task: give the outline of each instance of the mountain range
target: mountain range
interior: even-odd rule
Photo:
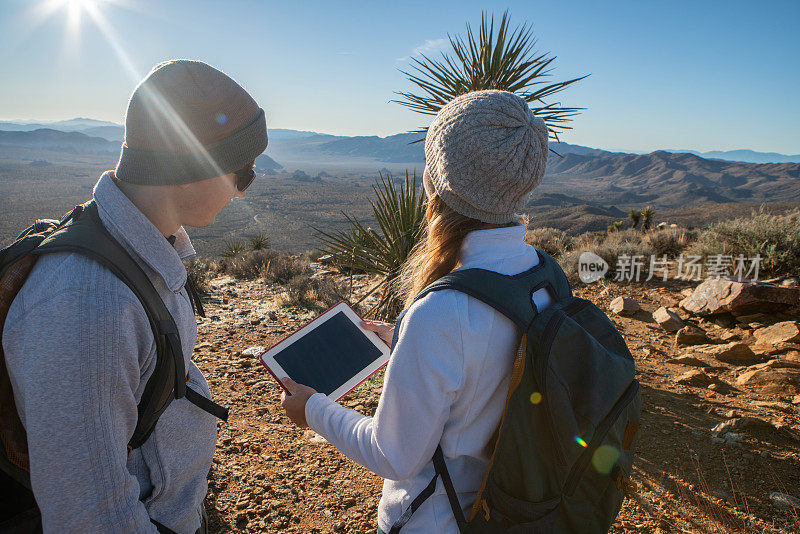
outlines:
[[[652,205],[662,208],[693,206],[705,203],[800,201],[800,163],[746,163],[707,158],[691,153],[660,150],[647,154],[613,152],[565,143],[552,143],[545,179],[531,199],[531,206],[548,206],[552,207],[589,206],[594,210],[608,210],[611,216],[618,207]],[[420,175],[424,166],[424,149],[420,133],[404,133],[386,137],[368,136],[348,137],[280,129],[269,130],[270,142],[266,152],[256,160],[257,170],[269,174],[286,172],[290,176],[327,177],[351,174],[374,175],[379,169],[398,175],[407,169]],[[0,131],[0,147],[42,150],[71,154],[90,154],[107,156],[112,161],[119,153],[120,141],[86,134],[87,130],[111,131],[121,126],[86,119],[74,119],[61,125],[70,128],[85,128],[83,132],[41,128],[30,131]],[[47,161],[47,156],[36,154],[25,156],[36,161]]]
[[[286,143],[295,144],[297,149],[303,151],[302,145],[326,145],[321,149],[331,154],[373,157],[389,162],[401,162],[424,161],[420,144],[406,146],[409,142],[422,138],[421,134],[409,133],[399,134],[381,138],[377,136],[339,136],[314,132],[285,129],[269,129],[271,144],[275,141],[283,147]],[[80,132],[90,136],[100,137],[110,141],[121,142],[124,136],[124,127],[117,123],[86,118],[76,118],[62,121],[36,121],[30,120],[0,121],[0,131],[33,131],[39,129],[50,129],[68,132]],[[664,149],[664,151],[674,153],[689,153],[708,159],[755,163],[781,163],[800,162],[800,154],[789,155],[772,152],[760,152],[747,149],[702,152],[689,149]],[[565,152],[586,155],[610,151],[561,143],[557,145]],[[635,153],[627,150],[621,153]]]

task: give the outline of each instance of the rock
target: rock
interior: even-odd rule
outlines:
[[[755,406],[763,408],[768,408],[786,412],[792,411],[791,405],[782,402],[774,401],[756,401],[752,403]]]
[[[741,335],[735,331],[730,330],[726,330],[719,335],[719,339],[723,341],[728,342],[741,339]]]
[[[741,282],[722,278],[707,280],[698,285],[692,294],[680,302],[681,307],[691,313],[698,315],[708,315],[729,312],[743,314],[759,312],[763,313],[778,310],[797,305],[800,300],[800,289],[793,287],[782,287],[753,282]]]
[[[746,370],[751,370],[767,368],[776,369],[800,369],[800,361],[787,360],[781,359],[775,359],[765,362],[751,366]]]
[[[668,363],[672,363],[680,365],[692,366],[697,367],[710,367],[710,364],[694,356],[684,355],[667,360]]]
[[[773,394],[783,394],[783,395],[800,393],[800,370],[783,368],[763,368],[747,371],[741,375],[736,381],[736,386],[745,386],[752,390],[762,393]]]
[[[681,345],[687,345],[708,344],[710,341],[703,330],[690,325],[682,328],[677,332],[675,340],[676,344]]]
[[[738,342],[733,342],[721,345],[702,345],[694,346],[691,350],[707,355],[711,356],[720,361],[733,364],[742,364],[755,363],[761,360],[761,357],[754,353],[752,349],[747,344]]]
[[[718,436],[729,433],[732,433],[750,428],[775,428],[774,424],[763,419],[755,417],[739,417],[737,418],[729,419],[712,427],[711,431]]]
[[[641,308],[637,301],[631,298],[619,296],[611,301],[609,308],[613,313],[620,315],[632,315],[641,309]]]
[[[757,341],[755,345],[752,348],[754,352],[768,356],[774,356],[785,352],[788,353],[792,351],[800,351],[800,344],[794,343],[786,343],[764,344]]]
[[[653,319],[665,330],[669,332],[673,332],[681,329],[684,325],[684,324],[680,317],[674,312],[662,306],[653,313]]]
[[[345,528],[345,524],[342,522],[338,522],[333,525],[333,531],[336,532],[343,532]]]
[[[778,343],[790,343],[800,341],[800,324],[796,321],[784,321],[765,328],[761,328],[753,332],[758,344],[765,345],[772,345]]]
[[[713,382],[713,379],[701,370],[690,370],[675,379],[675,383],[683,385],[700,387],[704,387]]]
[[[795,278],[790,278],[783,280],[780,284],[781,287],[794,287],[798,286],[798,280]]]
[[[241,354],[250,355],[259,355],[264,352],[267,348],[260,346],[253,346],[241,352],[243,353]]]
[[[769,315],[762,313],[753,313],[755,314],[736,315],[735,318],[736,322],[741,323],[763,323],[769,320]]]
[[[777,508],[797,511],[800,507],[800,500],[794,496],[779,492],[771,492],[769,495],[770,500]]]
[[[792,400],[792,404],[795,405],[800,405],[800,395],[795,395]]]
[[[680,294],[685,297],[689,297],[693,294],[694,290],[693,288],[686,288],[682,290],[681,289]]]

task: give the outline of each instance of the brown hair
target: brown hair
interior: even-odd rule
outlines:
[[[460,250],[466,236],[472,231],[507,226],[511,224],[502,225],[486,223],[460,214],[446,205],[439,196],[434,194],[427,200],[426,219],[426,236],[416,245],[404,265],[398,278],[398,292],[406,307],[410,305],[416,295],[431,283],[455,269],[460,264]]]

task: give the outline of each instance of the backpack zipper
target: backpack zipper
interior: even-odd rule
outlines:
[[[559,465],[566,465],[566,459],[558,443],[555,431],[554,422],[549,403],[546,401],[547,385],[547,366],[551,349],[557,332],[567,315],[560,310],[555,312],[554,316],[548,321],[542,336],[544,341],[543,345],[546,349],[539,363],[538,373],[542,397],[545,400],[544,405],[544,413],[548,429],[556,459]]]
[[[542,398],[546,398],[547,382],[546,372],[550,354],[556,335],[566,317],[573,315],[587,306],[590,302],[580,299],[570,303],[561,310],[555,312],[554,316],[550,319],[545,327],[542,337],[543,341],[543,347],[545,347],[544,356],[539,363],[538,374],[540,378],[540,383]],[[554,419],[550,408],[549,403],[545,403],[545,417],[554,452],[557,460],[562,466],[567,464],[563,451],[558,442],[554,424]]]
[[[623,395],[617,402],[610,413],[606,417],[599,425],[587,448],[575,463],[565,482],[563,491],[564,495],[569,496],[573,494],[582,475],[595,451],[601,444],[613,423],[617,420],[623,409],[628,406],[636,394],[639,390],[639,383],[635,378]]]

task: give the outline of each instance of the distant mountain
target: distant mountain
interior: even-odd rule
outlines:
[[[110,126],[96,126],[81,130],[81,133],[91,136],[101,137],[107,140],[121,143],[124,137],[124,127],[117,125],[112,125]]]
[[[261,154],[255,161],[255,167],[257,171],[264,172],[270,172],[282,169],[284,167],[269,156],[265,154]]]
[[[39,129],[31,132],[25,131],[0,131],[0,145],[14,147],[35,148],[77,154],[105,154],[118,153],[120,149],[119,143],[110,141],[99,137],[88,136],[79,132],[66,132],[50,129]]]
[[[63,131],[84,131],[91,128],[102,127],[110,127],[123,128],[118,124],[107,121],[103,121],[86,118],[77,118],[73,119],[57,121],[0,121],[0,130],[5,131],[33,131],[39,129],[51,129]]]
[[[747,149],[734,150],[728,151],[714,151],[702,152],[686,149],[679,150],[673,149],[665,149],[666,152],[675,153],[687,153],[694,154],[707,159],[717,159],[729,161],[756,163],[796,163],[800,162],[800,154],[789,155],[772,152],[759,152]]]
[[[656,203],[660,205],[676,207],[709,202],[723,202],[800,201],[800,163],[758,164],[733,162],[701,158],[695,154],[658,151],[644,155],[608,153],[604,156],[586,156],[571,154],[550,160],[546,179],[551,186],[558,185],[568,190],[580,185],[581,197],[607,203]]]

